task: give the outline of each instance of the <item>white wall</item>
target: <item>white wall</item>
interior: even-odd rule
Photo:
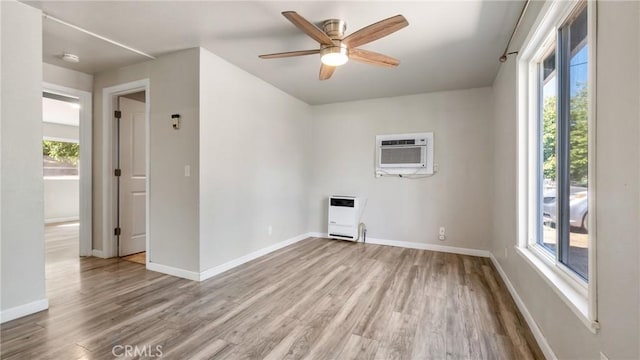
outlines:
[[[515,57],[504,64],[494,84],[495,115],[493,127],[496,131],[494,153],[494,172],[493,237],[491,249],[559,359],[598,359],[601,350],[611,359],[639,359],[640,319],[640,279],[638,235],[640,167],[639,84],[640,2],[598,2],[597,66],[597,146],[596,150],[597,168],[596,180],[597,218],[597,281],[598,319],[602,327],[597,335],[592,334],[535,271],[514,250],[517,241],[516,224],[516,165],[516,80]],[[531,25],[532,15],[513,46],[518,47]],[[503,256],[505,247],[509,256]]]
[[[52,64],[42,63],[43,71],[43,76],[44,82],[84,91],[89,92],[93,92],[93,76],[89,74],[84,73],[64,68]]]
[[[75,221],[79,219],[79,179],[76,177],[44,177],[44,219],[45,223],[54,223],[70,221]]]
[[[309,106],[202,49],[190,49],[160,57],[155,60],[98,74],[94,78],[94,189],[102,189],[102,181],[109,181],[111,174],[102,174],[102,108],[102,90],[106,87],[146,78],[150,79],[151,126],[150,131],[150,198],[149,231],[151,262],[197,273],[307,231],[307,187],[309,172],[310,110]],[[103,211],[102,196],[99,190],[94,195],[94,249],[102,249],[103,227],[102,219]],[[181,130],[172,130],[170,114],[181,114]],[[229,154],[240,142],[250,147],[247,152]],[[190,165],[190,177],[184,176],[184,168]],[[271,224],[273,231],[268,237],[267,228]]]
[[[150,262],[190,271],[199,271],[198,240],[198,114],[198,74],[199,50],[195,48],[168,54],[154,60],[98,74],[94,78],[94,164],[94,218],[93,249],[102,249],[103,229],[105,225],[102,221],[103,210],[102,193],[103,181],[111,181],[112,173],[103,174],[102,88],[143,79],[150,79],[150,122],[149,157],[150,161],[149,190],[150,211],[149,216]],[[182,126],[180,130],[172,130],[171,116],[175,113],[182,115]],[[191,177],[184,177],[184,165],[191,165]]]
[[[367,236],[372,238],[478,249],[488,249],[491,221],[490,214],[492,190],[492,131],[491,127],[492,97],[491,88],[474,89],[340,103],[313,107],[313,147],[309,221],[311,231],[326,233],[327,215],[327,197],[332,194],[363,196],[369,198],[362,219],[367,225]],[[387,177],[374,178],[375,135],[385,134],[422,132],[434,131],[434,163],[439,165],[439,172],[433,177],[413,180]],[[438,241],[438,226],[446,226],[447,241]]]
[[[200,270],[204,271],[252,252],[307,232],[307,194],[310,171],[311,117],[309,106],[235,66],[228,63],[205,49],[200,49]],[[271,225],[274,232],[269,236],[267,228]]]
[[[150,191],[148,195],[150,203],[149,230],[151,261],[170,266],[191,271],[198,271],[199,257],[198,207],[199,185],[199,144],[198,140],[199,126],[198,68],[199,60],[199,50],[195,48],[163,56],[152,62],[150,77],[151,86],[150,149]],[[173,130],[171,123],[171,114],[181,114],[181,130]],[[190,177],[184,177],[184,165],[189,165],[191,169]]]
[[[11,1],[0,1],[2,34],[1,47],[1,125],[2,129],[1,148],[2,159],[1,166],[2,178],[1,189],[2,207],[1,277],[1,307],[3,320],[46,308],[45,289],[43,211],[42,149],[42,107],[41,103],[42,79],[42,20],[40,11],[24,4]]]

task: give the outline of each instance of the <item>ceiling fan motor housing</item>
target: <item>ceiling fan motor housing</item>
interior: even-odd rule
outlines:
[[[344,36],[346,29],[346,22],[342,20],[338,19],[328,19],[323,24],[323,30],[331,39],[336,40],[341,40]]]
[[[342,39],[346,30],[346,22],[339,19],[328,19],[323,24],[323,30],[333,41],[335,45],[321,45],[321,60],[325,65],[334,66],[340,66],[347,62],[348,58],[348,51],[346,46],[342,43]]]

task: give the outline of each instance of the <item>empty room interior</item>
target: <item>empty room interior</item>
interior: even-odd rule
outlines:
[[[32,1],[0,1],[1,68],[0,179],[0,359],[640,359],[640,1],[555,0],[469,1]]]

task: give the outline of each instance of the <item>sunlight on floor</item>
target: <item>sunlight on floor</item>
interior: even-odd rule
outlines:
[[[125,256],[121,259],[145,265],[146,265],[146,252],[141,252],[139,253],[133,254],[131,255]]]

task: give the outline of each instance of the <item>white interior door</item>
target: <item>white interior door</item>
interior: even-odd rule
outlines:
[[[119,255],[123,256],[146,251],[146,148],[145,125],[145,103],[127,98],[120,97],[119,102],[121,114],[120,127],[120,166],[121,170],[120,183],[120,226],[121,230],[119,246]]]

